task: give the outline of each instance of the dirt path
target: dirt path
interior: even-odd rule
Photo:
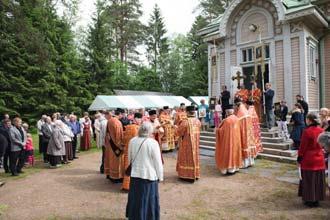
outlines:
[[[166,155],[165,160],[165,182],[160,184],[161,209],[161,219],[298,219],[330,219],[330,201],[324,202],[320,208],[314,209],[303,208],[300,198],[296,197],[297,185],[280,182],[273,178],[267,178],[261,177],[256,174],[248,174],[240,173],[235,176],[222,177],[212,164],[204,161],[202,169],[202,177],[196,184],[189,184],[181,182],[177,179],[175,168],[175,160],[172,155]],[[46,169],[22,179],[8,182],[5,186],[0,188],[0,219],[22,219],[26,220],[49,219],[124,219],[127,194],[120,192],[120,185],[115,185],[111,183],[98,173],[99,161],[99,152],[82,156],[68,167],[55,170]]]

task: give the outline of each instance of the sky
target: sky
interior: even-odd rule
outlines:
[[[199,0],[139,0],[142,5],[143,17],[141,18],[142,22],[146,24],[150,18],[150,14],[155,4],[157,4],[160,8],[166,27],[169,36],[179,34],[183,34],[188,33],[195,19],[196,15],[193,11],[198,7]],[[86,27],[90,21],[92,16],[95,11],[95,7],[94,4],[96,0],[80,0],[79,14],[80,20],[78,25],[81,26]]]

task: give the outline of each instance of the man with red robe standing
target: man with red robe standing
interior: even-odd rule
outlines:
[[[137,112],[134,115],[133,123],[129,125],[125,126],[125,130],[123,136],[124,152],[124,169],[126,170],[130,164],[131,163],[128,159],[128,147],[130,140],[136,136],[137,136],[140,125],[142,124],[143,116],[141,113]],[[130,180],[130,176],[124,175],[123,183],[122,186],[122,190],[127,191],[129,191]]]
[[[200,169],[199,148],[199,144],[201,123],[195,116],[195,106],[189,106],[186,108],[187,114],[187,118],[182,120],[179,125],[176,131],[176,135],[181,139],[179,148],[178,152],[177,165],[177,171],[180,178],[184,180],[192,183],[196,180],[200,178]]]
[[[237,108],[236,115],[239,119],[240,127],[241,145],[242,149],[243,167],[244,168],[250,167],[251,166],[255,164],[254,160],[257,154],[254,140],[253,131],[252,117],[250,116],[248,111],[244,103],[240,102],[237,102],[236,105]]]
[[[233,174],[239,170],[242,166],[242,155],[241,142],[240,129],[240,125],[238,117],[234,114],[234,110],[232,105],[228,105],[226,112],[226,117],[221,123],[216,132],[216,143],[215,158],[217,167],[223,175],[228,174]]]
[[[124,149],[123,144],[123,128],[122,124],[120,120],[125,112],[123,109],[117,108],[114,117],[110,118],[107,124],[106,151],[104,165],[104,171],[108,178],[114,183],[118,183],[122,182],[124,175],[124,165],[123,161],[124,157],[123,152]]]

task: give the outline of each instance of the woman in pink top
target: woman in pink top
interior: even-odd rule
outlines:
[[[28,133],[27,136],[27,141],[25,147],[25,151],[28,164],[32,166],[34,165],[34,154],[33,141],[32,137],[30,133]]]

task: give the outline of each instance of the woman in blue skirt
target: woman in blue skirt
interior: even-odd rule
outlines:
[[[130,184],[127,207],[126,208],[126,217],[131,220],[159,220],[160,218],[159,191],[158,193],[158,182],[163,180],[163,167],[159,145],[157,141],[152,138],[153,130],[153,125],[149,122],[145,122],[140,126],[137,137],[133,138],[129,143],[128,158],[132,166]]]
[[[303,131],[305,127],[304,114],[302,106],[298,103],[296,103],[293,110],[292,109],[292,114],[291,118],[290,123],[292,126],[292,131],[290,135],[290,137],[293,141],[294,143],[293,150],[298,150],[299,146],[300,146],[300,142]]]

